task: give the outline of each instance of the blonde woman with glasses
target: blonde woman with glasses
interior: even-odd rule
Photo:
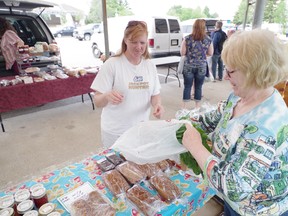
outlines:
[[[274,87],[277,83],[288,79],[288,55],[280,41],[275,37],[272,31],[257,29],[249,31],[236,32],[226,41],[221,55],[226,66],[226,73],[224,78],[231,83],[232,91],[227,100],[220,103],[218,109],[200,117],[198,123],[206,132],[210,133],[213,150],[211,154],[203,145],[200,134],[189,124],[185,125],[187,129],[184,134],[183,141],[184,146],[188,149],[197,161],[210,185],[221,194],[224,200],[224,215],[245,215],[249,216],[259,215],[288,216],[288,114],[287,107],[281,95]]]
[[[130,21],[125,29],[120,52],[105,61],[91,86],[95,91],[94,101],[97,107],[103,108],[101,116],[101,129],[102,143],[106,148],[110,148],[115,142],[125,131],[139,122],[149,120],[150,113],[152,107],[152,113],[154,117],[161,118],[164,111],[161,103],[160,90],[161,86],[159,80],[156,67],[149,58],[148,47],[148,32],[146,23],[142,21]]]

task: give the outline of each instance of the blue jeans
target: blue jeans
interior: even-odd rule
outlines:
[[[202,87],[204,82],[206,71],[206,63],[205,65],[197,67],[193,67],[190,65],[184,65],[183,71],[184,85],[183,97],[183,101],[187,101],[191,100],[191,91],[193,83],[194,80],[195,87],[194,100],[196,101],[200,101],[202,96]]]
[[[223,78],[223,62],[221,58],[221,55],[216,55],[215,53],[212,57],[212,73],[214,77],[215,80],[216,78],[216,74],[217,64],[218,66],[218,78],[222,80]]]
[[[224,201],[224,216],[240,216],[240,214],[239,214],[231,208],[229,204],[228,203]]]

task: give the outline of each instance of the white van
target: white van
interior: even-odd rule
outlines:
[[[107,22],[108,22],[109,48],[110,52],[115,53],[120,49],[125,29],[129,21],[134,20],[144,21],[147,23],[149,35],[148,34],[149,52],[152,57],[156,57],[174,55],[180,55],[180,48],[183,36],[178,18],[169,16],[161,17],[154,16],[150,17],[123,16],[119,17],[108,18]],[[92,49],[93,55],[97,58],[103,53],[105,52],[105,43],[103,27],[103,23],[102,22],[99,28],[99,32],[94,33],[91,38],[92,44]]]
[[[183,37],[184,37],[192,33],[192,31],[193,25],[196,19],[190,19],[181,22],[181,29],[183,33]],[[204,19],[206,22],[206,31],[209,36],[211,36],[211,34],[215,29],[215,25],[218,20],[219,19],[211,18],[196,18],[199,19]]]

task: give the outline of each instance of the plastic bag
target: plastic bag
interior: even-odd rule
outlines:
[[[111,148],[122,153],[127,160],[133,161],[138,164],[152,163],[156,163],[161,161],[165,159],[175,159],[175,156],[188,151],[185,147],[178,142],[176,135],[176,131],[184,124],[189,121],[185,120],[179,120],[173,119],[169,121],[163,120],[157,120],[151,121],[141,122],[135,126],[127,130],[115,143]]]
[[[183,73],[184,63],[186,59],[186,56],[181,56],[181,57],[180,61],[178,65],[177,72],[178,74],[182,74]]]
[[[91,192],[87,195],[73,202],[71,208],[71,216],[87,215],[88,216],[104,216],[102,215],[109,216],[114,216],[116,215],[116,211],[112,206],[112,204],[109,199],[104,196],[100,191],[95,190]]]

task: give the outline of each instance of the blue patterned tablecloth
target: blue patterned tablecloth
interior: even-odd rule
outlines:
[[[137,216],[141,215],[137,210],[124,202],[123,200],[115,198],[106,187],[101,176],[102,172],[96,163],[96,161],[100,159],[112,150],[107,150],[105,151],[87,158],[79,162],[69,165],[65,167],[46,174],[42,176],[23,183],[19,185],[0,192],[0,197],[9,194],[14,194],[18,189],[29,188],[37,183],[41,183],[46,187],[49,202],[56,203],[56,211],[60,212],[62,216],[70,215],[59,202],[57,198],[75,189],[84,183],[88,181],[91,185],[99,190],[113,202],[114,206],[117,210],[117,216]],[[157,213],[156,216],[169,215],[177,216],[178,215],[190,215],[198,209],[202,207],[205,203],[215,195],[215,191],[205,185],[202,179],[177,169],[173,169],[168,173],[171,180],[183,191],[181,198],[170,204],[165,204],[166,206],[163,210]]]

